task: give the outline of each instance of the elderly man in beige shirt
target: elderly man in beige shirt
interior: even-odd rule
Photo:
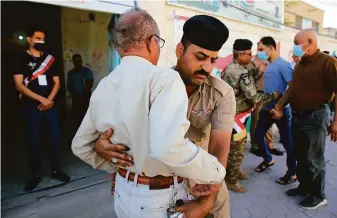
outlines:
[[[155,66],[159,60],[160,48],[164,46],[164,41],[160,36],[159,29],[155,21],[147,12],[138,9],[123,14],[116,24],[116,42],[118,50],[122,58],[121,64],[107,77],[102,80],[92,96],[87,114],[73,140],[72,147],[74,154],[94,167],[112,173],[117,171],[114,206],[117,217],[167,217],[167,210],[179,200],[189,200],[189,195],[184,178],[189,178],[200,184],[217,184],[223,181],[225,174],[225,168],[216,158],[194,144],[184,137],[190,124],[186,117],[188,106],[188,99],[183,81],[177,72],[169,68],[162,68]],[[93,142],[104,132],[110,128],[116,131],[110,139],[111,142],[127,146],[127,154],[134,157],[134,165],[129,167],[117,167],[114,162],[110,162],[99,156],[95,151]]]

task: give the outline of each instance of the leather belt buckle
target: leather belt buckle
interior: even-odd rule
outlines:
[[[152,190],[157,190],[166,189],[170,188],[171,184],[170,178],[169,180],[167,177],[161,176],[155,176],[157,177],[150,178],[149,181],[149,189]]]

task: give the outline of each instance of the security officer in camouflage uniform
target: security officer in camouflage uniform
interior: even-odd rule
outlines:
[[[233,46],[233,61],[228,66],[224,75],[223,80],[229,84],[233,88],[236,100],[236,118],[245,113],[249,116],[249,112],[254,106],[254,104],[261,103],[263,104],[268,103],[277,98],[279,98],[280,94],[276,92],[272,94],[266,94],[257,91],[257,87],[251,74],[247,69],[246,66],[250,63],[252,55],[252,42],[247,39],[237,39]],[[239,192],[243,193],[248,190],[238,182],[238,179],[247,179],[248,177],[247,173],[239,172],[244,158],[244,148],[247,137],[246,130],[239,132],[233,129],[229,156],[228,156],[226,180],[227,188],[235,192]]]

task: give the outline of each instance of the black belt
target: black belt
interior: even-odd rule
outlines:
[[[326,104],[322,104],[324,105],[321,105],[318,107],[314,109],[310,109],[298,110],[293,109],[292,112],[295,115],[310,115],[314,112],[319,110],[324,109],[326,108]]]

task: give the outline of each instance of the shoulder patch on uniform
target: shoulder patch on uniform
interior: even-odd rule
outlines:
[[[232,88],[231,86],[222,80],[212,76],[210,76],[206,79],[205,83],[210,86],[214,88],[220,92],[225,97]]]
[[[243,73],[245,74],[242,74],[241,78],[242,82],[246,85],[250,85],[251,83],[250,75],[247,73]]]

